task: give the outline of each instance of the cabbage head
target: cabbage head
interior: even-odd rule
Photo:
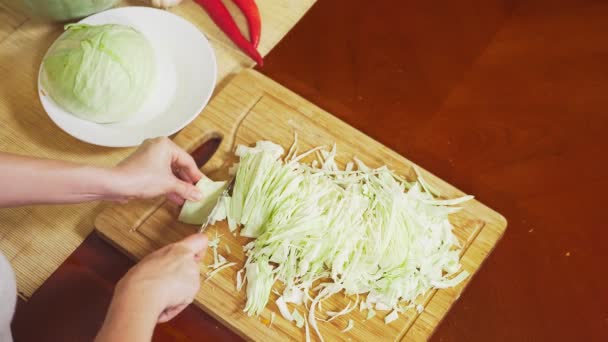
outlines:
[[[119,0],[4,0],[4,3],[21,12],[29,17],[45,20],[64,21],[78,19],[88,16],[94,13],[108,9],[116,4]]]
[[[141,33],[130,27],[112,24],[95,26],[83,24],[66,25],[66,30],[51,47],[43,62],[41,81],[43,89],[58,105],[80,118],[99,123],[110,123],[124,120],[137,111],[150,93],[156,77],[154,50],[148,41]]]

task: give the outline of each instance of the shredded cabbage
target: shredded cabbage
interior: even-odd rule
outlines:
[[[366,317],[366,320],[369,320],[376,316],[376,313],[374,309],[373,308],[369,308],[368,313]]]
[[[354,321],[351,319],[349,319],[347,326],[340,332],[344,333],[350,330],[354,327]]]
[[[283,148],[268,141],[260,141],[254,147],[238,146],[236,154],[240,157],[232,196],[218,204],[223,207],[213,220],[228,220],[231,231],[241,227],[240,234],[255,239],[243,248],[247,257],[244,268],[247,285],[247,302],[244,310],[250,315],[259,315],[267,304],[274,282],[278,280],[284,285],[284,291],[276,303],[283,317],[302,326],[297,309],[290,313],[286,303],[305,304],[309,312],[304,318],[308,340],[310,326],[323,342],[317,323],[316,310],[322,301],[340,292],[350,295],[366,295],[365,299],[348,306],[338,312],[329,312],[329,321],[356,308],[368,310],[367,319],[374,318],[376,310],[392,311],[385,317],[386,325],[398,318],[398,314],[414,306],[414,300],[432,289],[456,286],[469,275],[459,265],[460,247],[448,217],[459,209],[453,206],[473,198],[469,196],[453,199],[437,199],[433,193],[439,193],[419,176],[419,181],[408,182],[384,166],[373,168],[356,159],[341,170],[336,161],[336,146],[330,149],[319,147],[300,154],[294,143],[282,160]],[[316,163],[301,163],[305,156],[316,157]],[[244,283],[237,278],[237,288]]]
[[[302,328],[304,324],[304,317],[296,310],[298,309],[294,309],[292,316],[294,319],[298,328]]]
[[[385,324],[389,324],[394,321],[398,319],[398,314],[397,310],[393,310],[392,312],[385,317]]]
[[[213,255],[213,263],[206,267],[211,268],[211,271],[208,271],[206,275],[207,275],[205,282],[209,280],[214,276],[221,271],[225,269],[236,265],[236,262],[229,262],[225,257],[218,253],[218,250],[220,242],[220,236],[216,233],[215,238],[208,241],[208,247],[212,249]],[[237,281],[237,290],[240,290],[238,283],[238,278]],[[240,277],[240,270],[237,274],[237,277]]]
[[[289,321],[293,321],[294,319],[292,314],[290,313],[285,301],[284,300],[282,296],[276,300],[277,307],[279,308],[279,311],[283,317],[284,318]]]
[[[224,269],[231,267],[236,265],[236,262],[229,262],[231,263],[227,263],[220,266],[207,273],[207,279],[204,281],[207,281],[213,277],[215,275]]]

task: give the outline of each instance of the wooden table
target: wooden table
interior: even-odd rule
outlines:
[[[386,1],[338,0],[319,2],[267,58],[264,73],[468,193],[505,215],[510,223],[506,235],[435,334],[434,341],[608,340],[608,277],[604,273],[608,259],[608,228],[603,214],[608,190],[608,137],[608,3],[603,1],[553,0],[501,1]],[[87,340],[100,325],[114,283],[131,266],[130,260],[92,235],[25,304],[20,303],[14,324],[16,340]],[[231,340],[237,337],[196,308],[190,308],[175,320],[158,327],[155,340],[180,341]]]

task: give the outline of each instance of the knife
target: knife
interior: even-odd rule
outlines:
[[[199,233],[203,233],[206,229],[211,223],[211,220],[215,215],[221,202],[223,201],[223,199],[232,195],[232,191],[234,186],[236,177],[233,177],[228,184],[228,185],[218,198],[216,202],[214,207],[211,212],[208,216],[206,222],[200,227],[199,232]]]

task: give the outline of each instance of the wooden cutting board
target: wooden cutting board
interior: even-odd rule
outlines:
[[[318,145],[337,144],[340,163],[344,163],[356,156],[370,166],[387,165],[405,177],[414,178],[413,163],[357,130],[257,72],[246,70],[234,78],[211,102],[201,115],[175,138],[175,142],[191,152],[208,139],[221,137],[222,141],[216,153],[202,169],[211,178],[217,180],[227,179],[227,169],[234,162],[233,151],[236,144],[251,144],[263,139],[274,141],[287,148],[292,144],[294,132],[298,132],[300,152]],[[224,270],[204,283],[195,299],[196,304],[245,338],[258,341],[281,340],[305,340],[304,331],[281,317],[274,302],[276,295],[272,295],[269,304],[260,317],[249,317],[242,312],[245,301],[245,291],[235,292],[235,275],[245,261],[241,246],[248,240],[230,235],[225,224],[221,223],[209,228],[207,232],[210,236],[221,235],[220,252],[230,260],[237,262],[238,266]],[[100,235],[136,260],[158,248],[195,232],[198,227],[177,222],[178,207],[161,199],[111,206],[96,217],[95,226]],[[430,292],[418,302],[426,308],[420,313],[413,309],[389,325],[384,325],[385,312],[364,323],[365,315],[357,310],[329,323],[319,322],[321,332],[328,341],[349,339],[364,341],[399,340],[422,340],[427,339],[455,301],[471,278],[455,288]],[[464,269],[474,274],[502,236],[506,228],[506,220],[499,214],[477,201],[469,201],[463,210],[449,218],[455,227],[455,232],[463,245],[462,262]],[[424,177],[447,198],[462,196],[462,192],[423,170]],[[342,308],[350,301],[340,294],[323,303],[323,310]],[[348,319],[354,319],[355,327],[347,333],[339,333],[347,326]],[[272,327],[268,327],[271,312],[278,313]],[[212,257],[209,252],[204,263],[209,264]],[[204,281],[206,269],[201,267],[201,276]],[[232,252],[228,255],[224,249],[227,244]]]

